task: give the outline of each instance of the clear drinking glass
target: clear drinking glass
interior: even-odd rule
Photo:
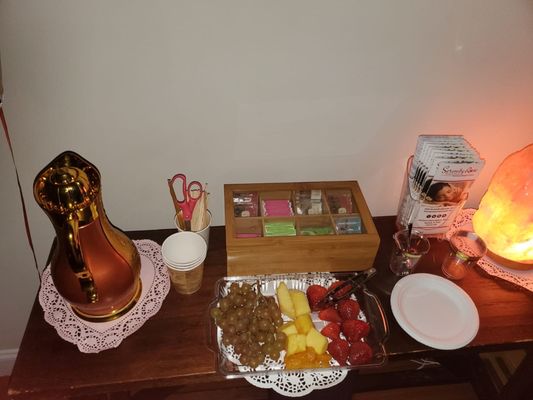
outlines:
[[[404,276],[413,272],[422,255],[426,254],[430,248],[430,244],[427,238],[425,238],[419,231],[411,231],[410,236],[408,230],[406,229],[396,232],[393,236],[394,248],[391,257],[389,267],[394,274],[398,276]]]
[[[450,249],[442,264],[441,268],[444,275],[448,278],[454,280],[462,279],[466,274],[469,268],[485,255],[487,251],[487,247],[484,241],[474,232],[462,230],[458,230],[450,237],[449,242]]]

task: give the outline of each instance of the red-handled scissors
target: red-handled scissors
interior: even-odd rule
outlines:
[[[183,216],[186,221],[191,221],[193,211],[197,201],[201,197],[203,190],[201,183],[197,181],[191,181],[187,186],[187,179],[184,174],[178,173],[170,180],[170,184],[173,185],[176,179],[182,179],[182,192],[183,200],[175,199],[183,211]]]

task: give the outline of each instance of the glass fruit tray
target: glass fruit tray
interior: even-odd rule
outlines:
[[[316,284],[328,288],[333,282],[346,280],[354,275],[353,273],[341,273],[319,272],[317,273],[298,273],[274,275],[236,276],[222,278],[216,281],[214,298],[210,304],[207,315],[208,345],[217,356],[217,367],[219,372],[229,377],[290,372],[310,372],[334,370],[348,370],[383,366],[387,360],[387,356],[384,344],[388,335],[388,325],[386,317],[379,299],[363,285],[351,297],[359,302],[360,310],[358,318],[370,324],[370,332],[364,340],[372,349],[373,355],[369,361],[363,364],[341,366],[333,357],[329,363],[329,368],[292,370],[287,370],[284,363],[285,351],[281,351],[280,356],[276,361],[267,355],[262,363],[256,369],[240,364],[239,355],[235,353],[232,345],[225,345],[222,341],[222,331],[211,317],[209,311],[218,305],[220,300],[229,294],[231,283],[258,285],[263,295],[276,297],[276,289],[281,282],[285,283],[288,289],[295,289],[305,292],[310,285]],[[328,323],[318,318],[318,312],[312,312],[311,317],[316,329],[319,331]],[[291,320],[283,314],[283,321]]]

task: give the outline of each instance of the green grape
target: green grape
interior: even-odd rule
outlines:
[[[272,343],[264,343],[262,346],[262,351],[266,354],[268,354],[273,351],[274,347]]]
[[[257,334],[260,330],[257,322],[254,320],[249,327],[249,331],[253,334]]]
[[[236,311],[237,318],[241,319],[245,317],[247,315],[247,311],[243,308],[239,307]]]
[[[244,305],[244,309],[248,311],[248,313],[253,313],[253,311],[255,307],[255,300],[246,299],[246,301]]]
[[[233,304],[238,307],[242,307],[245,305],[246,301],[246,297],[240,294],[236,295],[233,301],[235,302]]]
[[[231,344],[234,345],[236,344],[238,340],[238,336],[234,333],[227,333],[228,339]]]
[[[266,333],[261,331],[259,331],[254,335],[255,339],[259,342],[265,342],[266,340]]]
[[[251,333],[249,331],[245,331],[240,334],[240,336],[242,339],[243,343],[247,343],[251,338]]]
[[[259,359],[255,357],[251,357],[248,363],[248,365],[252,368],[256,368],[261,364],[262,360],[257,360]]]
[[[230,300],[226,297],[225,297],[220,300],[219,305],[220,309],[224,312],[228,311],[230,309],[231,305],[231,304]]]
[[[227,299],[230,306],[231,307],[235,306],[235,300],[238,295],[237,292],[232,292],[225,297]]]
[[[263,347],[261,346],[257,353],[257,357],[260,357],[261,361],[261,363],[264,359],[266,355],[266,354],[263,349]]]
[[[261,344],[259,342],[255,341],[256,342],[251,342],[249,346],[250,346],[250,351],[251,349],[252,354],[257,354],[261,349]]]
[[[245,295],[250,292],[252,291],[252,287],[249,283],[245,282],[244,282],[241,287],[241,293]]]
[[[249,356],[253,354],[249,343],[244,343],[243,348],[243,355]]]
[[[242,332],[248,330],[249,324],[249,320],[246,316],[242,316],[236,323],[236,327],[237,331]]]
[[[254,291],[250,291],[246,293],[245,296],[248,300],[253,302],[255,306],[255,302],[257,301],[257,295]]]
[[[224,334],[222,337],[222,343],[227,346],[231,344],[230,338],[229,336]]]
[[[238,332],[237,330],[235,340],[235,344],[242,344],[246,343],[247,339],[246,336],[244,336],[242,332]]]
[[[238,355],[242,354],[243,344],[244,343],[238,342],[234,344],[234,352]]]
[[[274,348],[268,354],[271,359],[275,361],[279,359],[280,355],[280,351]]]
[[[228,326],[228,322],[226,318],[223,316],[216,321],[216,322],[218,326],[219,326],[222,331]]]
[[[230,286],[229,291],[231,293],[236,293],[238,292],[240,287],[238,282],[232,282]]]
[[[267,343],[274,343],[275,341],[275,337],[273,333],[269,333],[265,335],[265,339],[264,342]]]
[[[248,365],[249,363],[249,359],[251,359],[247,355],[243,353],[244,354],[241,354],[240,358],[239,362],[240,361],[242,365]]]
[[[263,308],[259,310],[258,313],[259,318],[264,320],[268,320],[270,319],[270,315],[268,309]]]
[[[279,341],[276,340],[273,344],[273,346],[274,350],[280,352],[285,349],[285,344],[283,342]]]
[[[210,309],[210,314],[211,318],[215,320],[215,321],[220,318],[223,314],[223,311],[218,307],[214,307]]]
[[[235,324],[237,322],[238,318],[236,314],[237,313],[232,310],[227,313],[227,319],[230,323],[231,324]]]
[[[275,321],[276,319],[281,318],[281,312],[277,306],[276,304],[274,307],[269,307],[269,316],[272,321]]]
[[[270,330],[270,327],[271,325],[269,321],[265,319],[260,319],[258,323],[259,330],[266,332]]]
[[[234,335],[235,334],[237,330],[235,325],[231,324],[224,329],[224,334]]]

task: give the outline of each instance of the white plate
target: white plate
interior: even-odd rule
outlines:
[[[448,280],[439,276],[425,273],[415,273],[399,280],[394,287],[391,294],[391,303],[392,311],[399,325],[412,337],[419,342],[437,349],[447,350],[460,348],[471,342],[477,334],[479,326],[479,317],[477,309],[472,300],[465,291],[455,284]]]

